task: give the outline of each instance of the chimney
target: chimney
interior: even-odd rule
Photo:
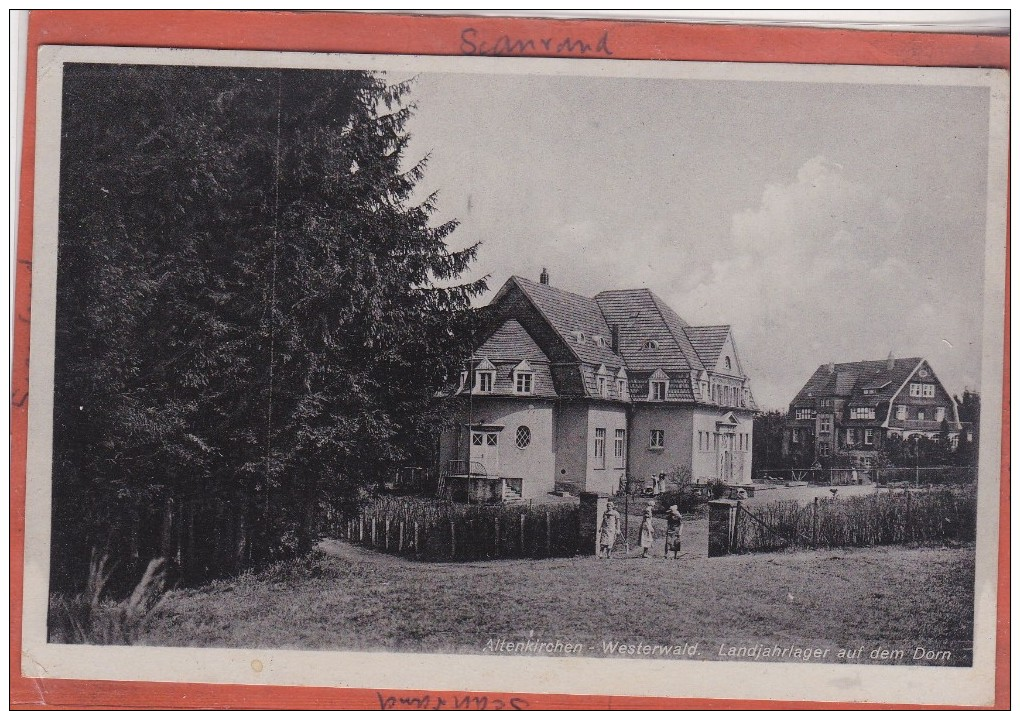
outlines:
[[[620,352],[620,325],[611,325],[611,345],[613,352],[619,354]]]
[[[827,369],[830,374],[834,373],[835,369],[834,364],[834,362],[829,362],[827,365]]]
[[[549,285],[549,274],[547,269],[543,267],[542,271],[540,275],[540,283],[544,285]]]
[[[887,370],[892,371],[895,366],[895,360],[894,355],[892,351],[890,351],[887,358]]]

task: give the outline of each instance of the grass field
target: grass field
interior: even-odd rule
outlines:
[[[677,561],[629,555],[607,561],[588,557],[460,563],[419,563],[334,541],[325,541],[315,553],[303,559],[192,590],[171,593],[138,642],[153,645],[486,653],[490,640],[515,642],[533,639],[578,644],[586,656],[610,655],[607,644],[697,645],[695,658],[719,660],[757,643],[790,649],[790,656],[769,661],[803,661],[793,649],[829,650],[815,661],[840,662],[840,649],[861,654],[855,663],[931,663],[969,666],[971,658],[974,547],[942,548],[892,547],[746,555],[709,559],[705,556],[704,527],[696,522],[684,529],[691,553]],[[934,660],[912,660],[917,646],[945,654]],[[874,650],[903,651],[903,658],[870,658]]]

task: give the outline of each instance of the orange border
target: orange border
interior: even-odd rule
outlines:
[[[12,708],[153,707],[366,708],[379,704],[375,690],[140,682],[87,681],[25,678],[20,672],[32,238],[37,47],[46,44],[136,46],[224,49],[461,55],[461,31],[468,26],[493,39],[503,34],[518,38],[555,36],[586,40],[593,48],[607,31],[614,59],[636,59],[980,67],[1009,68],[1009,36],[990,36],[616,21],[359,14],[321,12],[183,11],[34,11],[30,13],[16,274],[11,423],[11,458],[10,699]],[[995,708],[1009,708],[1009,272],[1007,236],[1004,387],[1003,411],[996,691]],[[512,695],[527,700],[533,708],[652,709],[685,708],[742,709],[765,708],[925,708],[920,706],[588,696],[537,694],[490,694],[507,704]],[[557,56],[537,42],[522,56]]]

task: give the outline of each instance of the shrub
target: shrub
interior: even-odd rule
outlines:
[[[132,645],[164,598],[166,571],[165,560],[151,559],[142,577],[129,597],[119,602],[104,597],[106,586],[116,565],[110,563],[108,555],[99,556],[92,554],[86,593],[70,596],[59,593],[51,594],[49,600],[48,638],[53,643],[110,644]]]
[[[865,496],[840,499],[824,498],[802,505],[795,501],[780,501],[743,509],[738,515],[735,549],[739,551],[757,551],[776,550],[793,546],[848,547],[893,544],[924,544],[974,541],[976,533],[976,486],[948,487],[923,491],[887,491]]]
[[[578,504],[514,505],[470,505],[435,499],[383,496],[369,501],[358,515],[341,521],[337,534],[359,544],[419,559],[464,561],[503,558],[573,556],[579,548]]]

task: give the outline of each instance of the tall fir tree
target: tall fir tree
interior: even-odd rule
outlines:
[[[458,279],[474,258],[477,247],[451,252],[445,243],[456,224],[431,225],[435,195],[416,205],[411,198],[425,162],[406,167],[407,84],[391,86],[379,75],[361,72],[96,65],[69,65],[65,78],[62,141],[53,492],[53,581],[59,588],[81,586],[92,547],[141,566],[147,556],[170,555],[195,579],[269,559],[310,543],[318,505],[325,500],[349,508],[390,469],[422,456],[444,415],[431,395],[450,377],[469,341],[470,299],[485,289],[484,279],[449,288],[436,285]]]

